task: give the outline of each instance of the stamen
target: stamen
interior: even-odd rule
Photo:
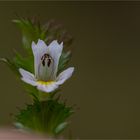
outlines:
[[[45,60],[43,58],[42,63],[42,65],[45,66]]]
[[[51,59],[49,58],[48,57],[48,62],[47,63],[48,67],[49,67],[51,63]]]
[[[44,67],[46,63],[45,62],[47,58],[47,65],[49,68],[51,64],[53,59],[52,59],[50,55],[45,53],[41,58],[42,62],[42,64]]]

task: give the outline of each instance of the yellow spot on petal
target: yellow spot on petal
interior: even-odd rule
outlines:
[[[37,81],[38,84],[45,85],[49,85],[54,83],[54,81],[46,81],[48,82],[44,81]]]

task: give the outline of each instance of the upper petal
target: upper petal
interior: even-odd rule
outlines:
[[[36,45],[35,42],[32,42],[32,49],[34,57],[34,64],[35,76],[38,80],[39,76],[39,66],[41,62],[41,58],[45,52],[46,52],[48,47],[47,46],[44,41],[39,39]]]
[[[59,74],[56,80],[57,84],[60,85],[64,83],[65,81],[71,77],[74,70],[74,67],[71,67],[65,70]]]
[[[62,53],[63,47],[63,43],[59,44],[55,39],[54,41],[52,41],[48,47],[48,52],[53,59],[54,63],[53,69],[53,73],[52,78],[53,80],[57,78],[56,77],[58,66],[59,60]]]
[[[35,54],[39,52],[39,53],[43,51],[42,50],[46,49],[44,50],[46,50],[47,46],[43,40],[38,39],[38,41],[36,45],[34,41],[32,42],[32,46],[33,54]]]
[[[36,80],[33,74],[21,68],[20,67],[19,71],[22,76],[22,78],[21,79],[25,82],[34,86],[36,86]]]

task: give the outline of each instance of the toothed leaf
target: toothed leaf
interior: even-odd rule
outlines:
[[[64,71],[65,66],[66,67],[70,60],[71,56],[71,52],[69,50],[68,52],[64,53],[66,52],[63,52],[60,58],[58,68],[58,73],[60,73],[63,69]]]
[[[49,100],[41,102],[40,102],[36,100],[32,105],[27,105],[25,109],[21,110],[20,111],[18,115],[16,117],[16,122],[21,125],[20,126],[31,129],[32,130],[45,133],[52,135],[56,135],[63,131],[64,129],[67,125],[68,124],[66,120],[72,115],[73,111],[74,110],[70,107],[68,107],[63,103],[61,103],[56,100]]]

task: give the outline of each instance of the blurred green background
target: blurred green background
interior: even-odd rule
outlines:
[[[10,20],[17,18],[15,15],[17,14],[21,16],[28,17],[37,16],[43,23],[49,19],[55,19],[64,25],[64,26],[74,38],[75,40],[72,46],[73,54],[72,60],[70,65],[76,68],[74,75],[69,81],[67,81],[63,87],[62,93],[64,98],[67,98],[69,104],[76,104],[77,106],[76,114],[70,119],[71,123],[67,133],[71,132],[74,137],[81,138],[140,138],[140,2],[0,2],[0,57],[13,57],[13,48],[21,52],[22,52],[21,45],[21,35],[18,29]],[[24,104],[30,102],[29,96],[25,93],[22,85],[15,77],[11,70],[4,64],[0,62],[0,124],[3,125],[11,124],[12,120],[12,114],[16,113],[18,107],[23,108]]]

